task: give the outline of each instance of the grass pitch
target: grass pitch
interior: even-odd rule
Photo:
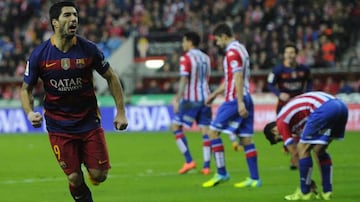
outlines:
[[[212,161],[212,174],[208,176],[204,176],[199,173],[202,162],[201,137],[197,132],[187,132],[188,141],[194,158],[198,166],[198,170],[184,175],[178,175],[177,171],[182,165],[184,160],[177,148],[171,132],[125,133],[107,133],[107,140],[112,168],[107,181],[99,186],[88,185],[92,191],[95,202],[221,202],[244,201],[262,202],[283,201],[283,196],[293,192],[298,185],[298,171],[289,171],[289,157],[282,153],[281,145],[271,146],[259,132],[255,137],[255,142],[258,150],[260,175],[264,186],[254,189],[237,189],[233,187],[234,183],[245,179],[248,173],[243,151],[235,152],[231,150],[229,138],[224,134],[222,135],[226,151],[226,164],[231,177],[230,181],[213,188],[202,188],[201,184],[212,176],[216,169]],[[0,135],[0,202],[61,202],[72,201],[65,176],[55,160],[46,134],[19,134],[17,135]],[[334,173],[333,182],[334,193],[332,201],[345,202],[356,202],[360,200],[360,157],[359,136],[358,132],[348,132],[344,141],[332,143],[329,150],[332,156]],[[321,190],[321,183],[316,165],[314,161],[314,178]]]

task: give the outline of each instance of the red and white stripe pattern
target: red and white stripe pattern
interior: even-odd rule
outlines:
[[[249,91],[250,64],[249,55],[244,45],[243,45],[237,41],[233,41],[226,47],[226,54],[223,62],[223,66],[225,75],[225,101],[231,101],[237,98],[236,94],[235,81],[233,77],[235,72],[242,71],[243,73],[244,84],[243,91],[245,96]]]
[[[310,92],[295,97],[292,99],[282,108],[277,117],[277,123],[278,129],[283,138],[285,145],[293,139],[291,137],[293,133],[299,135],[303,129],[308,117],[313,111],[321,106],[325,102],[331,99],[335,99],[335,97],[329,94],[322,92]]]
[[[186,86],[185,91],[183,97],[186,100],[193,101],[197,102],[206,100],[210,92],[208,84],[210,77],[211,68],[210,64],[210,60],[209,56],[198,49],[191,49],[183,55],[180,59],[180,76],[188,76],[189,80],[188,84]]]

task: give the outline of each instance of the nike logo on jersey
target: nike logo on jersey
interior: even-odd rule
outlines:
[[[98,163],[99,164],[101,165],[107,162],[109,160],[99,160]]]
[[[57,64],[56,63],[56,62],[48,64],[45,65],[47,69],[48,68],[51,67]]]

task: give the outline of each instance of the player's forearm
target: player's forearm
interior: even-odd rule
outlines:
[[[119,112],[123,114],[125,114],[124,96],[123,89],[120,82],[118,77],[115,73],[111,67],[101,76],[104,78],[105,78],[108,84],[109,90],[114,99],[117,110]]]
[[[178,90],[175,98],[176,100],[177,101],[181,101],[179,100],[183,97],[185,90],[186,84],[188,81],[187,77],[181,77],[179,83]]]
[[[279,89],[277,89],[274,85],[270,84],[268,84],[268,89],[274,94],[278,97],[279,97],[280,93]]]
[[[280,95],[280,91],[276,86],[276,75],[274,73],[270,73],[268,76],[267,81],[268,85],[267,85],[269,90],[273,93],[278,97]]]
[[[110,79],[107,80],[108,82],[109,89],[114,99],[116,107],[118,112],[125,113],[124,95],[123,89],[120,82],[119,81],[118,77],[114,74],[113,74]]]
[[[224,82],[220,84],[216,90],[214,90],[212,94],[216,95],[216,96],[220,94],[223,94],[225,90],[225,83]]]
[[[234,74],[235,80],[235,85],[236,91],[238,102],[243,102],[244,85],[243,74],[242,72],[237,72]]]
[[[294,139],[292,138],[292,134],[290,128],[290,126],[282,119],[278,119],[277,121],[277,125],[279,132],[281,135],[284,142],[284,145],[287,146],[294,143]]]
[[[289,145],[288,144],[287,148],[291,156],[291,158],[294,162],[297,167],[298,167],[299,155],[297,149],[296,143],[293,143]]]
[[[20,92],[20,99],[22,106],[22,107],[26,114],[33,111],[34,107],[33,102],[34,104],[32,92],[32,88],[29,88],[27,84],[23,84],[23,85]]]

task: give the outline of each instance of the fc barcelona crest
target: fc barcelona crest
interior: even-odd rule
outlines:
[[[85,59],[83,58],[79,59],[76,59],[76,67],[79,68],[84,68],[85,66]]]
[[[61,66],[64,70],[68,70],[70,67],[70,58],[62,58],[61,61]]]

